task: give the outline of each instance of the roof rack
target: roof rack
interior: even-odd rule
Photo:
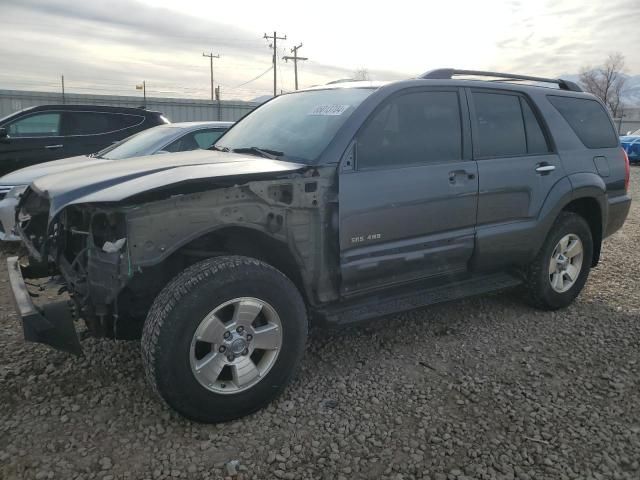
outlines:
[[[422,79],[450,79],[454,76],[463,75],[490,77],[507,80],[526,81],[531,81],[557,84],[560,89],[578,92],[583,91],[577,83],[568,80],[560,79],[555,79],[540,77],[504,73],[485,71],[467,70],[463,70],[448,68],[442,68],[428,71],[418,77]]]

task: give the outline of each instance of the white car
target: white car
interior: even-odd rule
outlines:
[[[19,241],[20,239],[13,231],[15,223],[15,208],[21,195],[30,183],[38,178],[51,174],[60,173],[101,163],[141,156],[209,148],[234,122],[226,122],[212,121],[208,122],[185,122],[156,126],[133,135],[95,154],[83,156],[79,156],[38,164],[12,172],[0,178],[0,241]]]

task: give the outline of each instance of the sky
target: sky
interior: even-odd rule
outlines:
[[[576,74],[584,67],[598,65],[613,51],[625,55],[628,74],[640,74],[640,0],[534,0],[416,1],[396,0],[392,2],[331,0],[309,2],[286,0],[259,1],[163,0],[0,0],[0,89],[58,90],[62,73],[68,92],[140,95],[134,86],[146,80],[147,96],[210,97],[209,59],[202,56],[203,51],[221,55],[214,62],[214,82],[220,85],[222,98],[247,100],[273,92],[272,51],[262,35],[276,31],[287,40],[278,41],[278,57],[291,54],[291,48],[302,43],[299,54],[310,59],[299,63],[300,88],[352,76],[356,69],[367,69],[372,80],[391,80],[414,77],[427,70],[442,67],[490,70],[556,77],[565,74]],[[294,90],[293,62],[278,61],[278,90]]]

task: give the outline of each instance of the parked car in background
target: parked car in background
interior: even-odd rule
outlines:
[[[0,119],[0,175],[35,164],[68,157],[93,153],[142,130],[170,122],[159,112],[136,108],[87,105],[43,105],[25,109]]]
[[[622,146],[627,153],[630,163],[640,163],[640,128],[634,132],[630,132],[626,135],[620,138]]]
[[[95,164],[141,156],[209,148],[234,122],[186,122],[161,125],[145,130],[93,154],[51,161],[24,168],[10,173],[0,178],[0,241],[18,241],[19,237],[12,232],[15,221],[15,207],[21,194],[32,181],[43,176],[55,173],[60,173]]]

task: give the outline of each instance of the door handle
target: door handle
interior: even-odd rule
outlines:
[[[448,173],[449,182],[452,184],[456,183],[458,177],[463,177],[469,180],[474,180],[476,176],[475,173],[472,173],[465,170],[455,170]]]
[[[543,163],[544,164],[540,164],[536,167],[535,171],[542,174],[547,174],[555,170],[556,167],[554,165]]]
[[[61,148],[64,146],[61,144],[57,144],[55,145],[48,145],[44,147],[47,149],[48,149],[52,150]]]

